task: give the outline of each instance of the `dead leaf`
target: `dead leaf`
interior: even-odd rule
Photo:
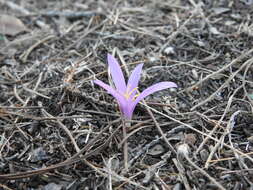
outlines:
[[[19,33],[24,31],[28,31],[27,27],[25,26],[21,20],[13,16],[9,15],[0,15],[0,33],[2,34],[11,35],[15,35]]]
[[[216,8],[213,8],[212,11],[217,15],[225,13],[230,11],[230,8],[220,7]]]
[[[186,143],[190,145],[194,145],[196,143],[197,139],[196,140],[196,135],[192,133],[188,133],[190,134],[185,134],[185,138],[184,139],[185,143]]]

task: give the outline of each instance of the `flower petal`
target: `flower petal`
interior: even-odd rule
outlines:
[[[126,89],[126,84],[123,73],[119,64],[117,61],[112,55],[108,54],[107,57],[108,62],[110,71],[111,73],[112,78],[117,90],[123,94],[125,93]]]
[[[136,104],[147,96],[155,92],[165,89],[174,87],[178,87],[177,86],[174,82],[160,82],[158,83],[153,85],[144,90],[136,99],[135,102]]]
[[[139,64],[139,65],[135,67],[135,68],[132,72],[130,76],[127,84],[128,92],[131,92],[130,98],[132,99],[135,95],[137,91],[138,84],[141,76],[141,72],[142,70],[143,64]],[[137,90],[134,90],[135,89]]]
[[[114,89],[110,86],[99,80],[94,80],[93,82],[98,85],[105,89],[110,94],[114,97],[115,97],[121,109],[123,109],[125,106],[126,102],[125,98],[121,95]]]
[[[177,85],[173,82],[161,82],[156,84],[155,84],[149,87],[142,92],[135,100],[131,106],[131,110],[130,108],[129,112],[131,116],[137,104],[143,99],[147,96],[155,92],[168,88],[177,87]]]
[[[123,113],[124,115],[127,119],[131,119],[133,114],[134,108],[135,108],[134,103],[133,101],[129,101],[126,103],[126,107],[123,109]]]

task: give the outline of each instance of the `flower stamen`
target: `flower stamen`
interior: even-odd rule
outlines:
[[[129,87],[128,87],[125,94],[124,95],[125,98],[128,99],[129,99],[132,94],[136,91],[137,91],[138,87],[137,87],[133,89],[129,92],[127,91],[129,91]],[[135,99],[135,96],[134,97]]]
[[[137,93],[132,99],[133,102],[140,94],[137,90]]]

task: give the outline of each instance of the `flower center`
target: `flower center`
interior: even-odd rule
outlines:
[[[127,87],[127,89],[124,95],[123,96],[127,99],[129,99],[132,94],[136,91],[137,91],[138,88],[139,87],[137,87],[133,89],[129,92],[129,87]],[[132,100],[132,101],[138,96],[140,95],[138,94],[134,96]],[[137,92],[137,93],[138,93],[139,92]]]

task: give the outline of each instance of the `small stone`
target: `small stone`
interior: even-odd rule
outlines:
[[[167,55],[171,55],[175,54],[174,48],[170,46],[168,48],[167,46],[164,50],[164,53]]]
[[[42,147],[38,147],[40,148],[34,149],[31,153],[31,160],[32,162],[36,162],[48,159],[50,157],[48,157],[46,152]]]
[[[206,161],[208,159],[209,153],[206,149],[202,149],[200,152],[200,157],[202,161]]]
[[[197,72],[196,69],[192,69],[192,74],[194,79],[197,80],[199,77]]]
[[[209,30],[212,34],[217,35],[221,34],[218,30],[218,29],[214,27],[210,27]]]
[[[48,184],[41,189],[43,190],[61,190],[62,188],[62,186],[54,183],[50,183]]]
[[[182,144],[181,144],[177,147],[177,151],[179,155],[183,155],[188,156],[190,151],[190,149],[188,145],[189,144],[184,143]]]
[[[154,156],[158,156],[165,152],[165,150],[163,146],[159,144],[158,144],[154,146],[148,151],[148,154]]]
[[[197,45],[201,47],[205,47],[206,46],[204,42],[200,41],[197,41]]]
[[[184,142],[188,144],[189,145],[194,145],[195,144],[197,139],[196,140],[196,135],[192,133],[188,133],[190,134],[186,134],[184,140]]]
[[[158,60],[156,57],[149,57],[149,61],[152,62],[154,62]]]

